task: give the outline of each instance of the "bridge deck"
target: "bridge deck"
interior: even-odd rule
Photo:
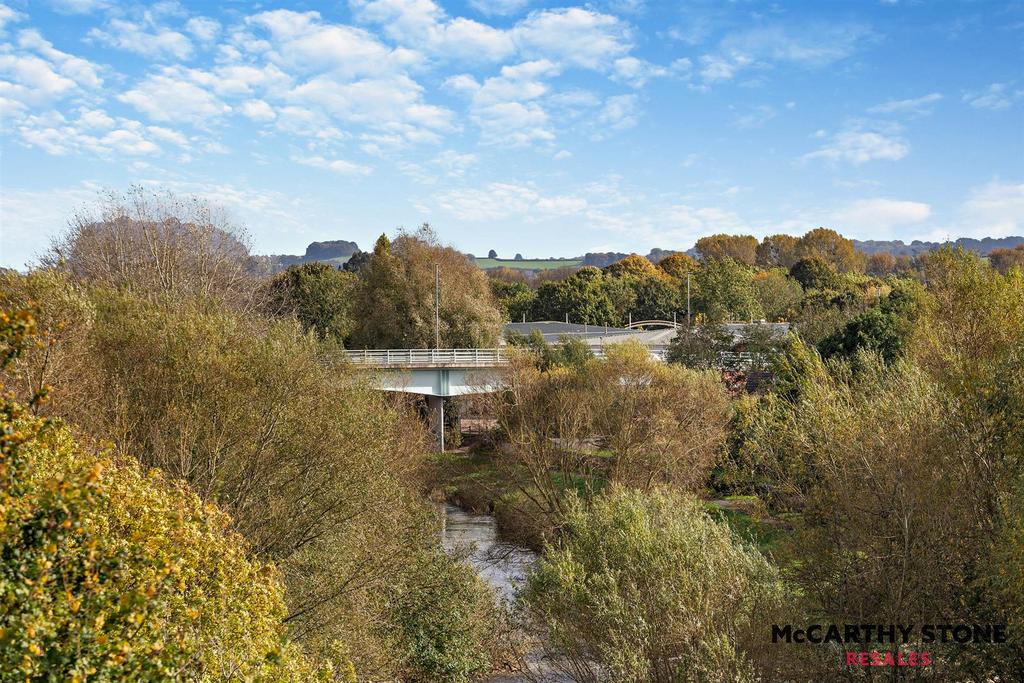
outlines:
[[[425,368],[448,367],[466,368],[475,367],[499,367],[508,363],[508,351],[503,348],[468,348],[466,349],[398,349],[352,350],[345,351],[345,359],[356,365],[384,368],[390,367]]]
[[[433,349],[393,349],[347,350],[340,354],[339,358],[355,365],[373,368],[482,368],[501,367],[507,364],[510,355],[515,350],[508,347],[491,348]],[[648,346],[651,356],[664,362],[667,354],[667,345]],[[596,357],[601,358],[605,356],[604,346],[594,346],[589,349]]]

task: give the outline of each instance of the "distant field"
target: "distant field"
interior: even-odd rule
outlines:
[[[503,266],[514,269],[535,270],[544,270],[565,267],[575,267],[582,264],[582,259],[526,259],[522,260],[506,259],[476,258],[476,262],[479,267],[483,269],[488,269]]]

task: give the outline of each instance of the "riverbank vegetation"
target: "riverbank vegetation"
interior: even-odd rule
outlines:
[[[1024,276],[1008,257],[992,263],[949,248],[903,262],[866,259],[833,230],[758,239],[715,235],[698,242],[699,260],[680,254],[549,274],[540,284],[486,275],[427,228],[379,240],[374,252],[337,268],[307,263],[270,278],[258,271],[241,230],[203,202],[136,190],[77,217],[36,269],[0,275],[0,354],[3,359],[0,680],[206,680],[477,681],[521,666],[508,645],[533,642],[548,667],[579,681],[718,681],[870,679],[881,672],[843,667],[840,649],[771,644],[771,623],[1007,623],[1008,644],[908,643],[933,654],[930,668],[884,671],[886,678],[1010,681],[1024,666]],[[434,455],[416,398],[375,391],[371,377],[338,360],[338,348],[425,347],[495,345],[504,319],[539,316],[601,325],[684,312],[688,285],[697,326],[678,335],[664,364],[636,345],[613,346],[599,359],[580,343],[547,344],[539,335],[513,338],[501,390],[462,401],[452,413],[486,417],[460,453]],[[471,567],[439,550],[438,495],[495,516],[504,536],[542,551],[513,611],[506,611]],[[791,321],[789,335],[730,335],[723,323],[751,317]],[[755,352],[757,367],[720,370],[722,351]],[[436,273],[443,277],[435,329]]]

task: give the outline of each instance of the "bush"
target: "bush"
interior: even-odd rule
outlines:
[[[653,681],[723,681],[754,680],[755,671],[751,653],[765,634],[756,626],[782,604],[783,591],[777,570],[755,549],[738,539],[726,524],[709,518],[697,498],[665,490],[642,493],[619,488],[593,499],[589,507],[573,496],[563,522],[560,536],[529,576],[522,598],[532,625],[547,635],[547,647],[574,680]]]
[[[230,530],[231,520],[217,508],[205,505],[193,493],[168,481],[158,472],[143,473],[135,464],[111,461],[107,453],[93,454],[80,445],[67,428],[29,415],[21,405],[5,399],[0,414],[2,455],[0,465],[0,599],[0,680],[235,680],[242,677],[258,680],[306,680],[316,675],[309,663],[284,637],[282,622],[285,612],[283,590],[272,566],[248,560],[246,542]],[[1,315],[0,345],[6,358],[17,354],[32,326],[31,318]]]

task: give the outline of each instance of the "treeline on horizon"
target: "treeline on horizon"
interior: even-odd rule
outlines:
[[[349,269],[307,262],[270,277],[256,270],[242,230],[205,201],[134,189],[76,217],[29,273],[0,273],[0,421],[0,680],[476,681],[524,667],[524,654],[543,653],[551,665],[575,681],[940,680],[1012,680],[1024,667],[1024,278],[1020,265],[1001,269],[963,250],[941,249],[883,276],[864,272],[849,241],[829,230],[810,231],[761,266],[736,239],[712,238],[699,261],[677,254],[654,264],[639,256],[534,284],[488,276],[427,227],[386,237]],[[505,321],[521,310],[593,324],[616,324],[645,307],[652,318],[684,310],[687,280],[696,327],[678,335],[664,364],[638,345],[615,346],[600,360],[579,344],[517,339],[501,390],[454,408],[479,409],[495,421],[471,455],[433,455],[416,398],[376,391],[369,376],[337,360],[339,347],[429,347],[435,344],[435,272],[441,273],[440,344],[448,348],[497,344]],[[1009,643],[933,644],[929,669],[844,668],[840,648],[771,645],[771,623],[1007,623]],[[439,521],[433,492],[493,509],[504,533],[542,551],[513,611],[504,610],[467,564],[439,550]],[[768,380],[756,394],[727,386],[715,365],[723,320],[790,320],[790,336],[762,340]],[[744,516],[711,502],[742,502]]]

